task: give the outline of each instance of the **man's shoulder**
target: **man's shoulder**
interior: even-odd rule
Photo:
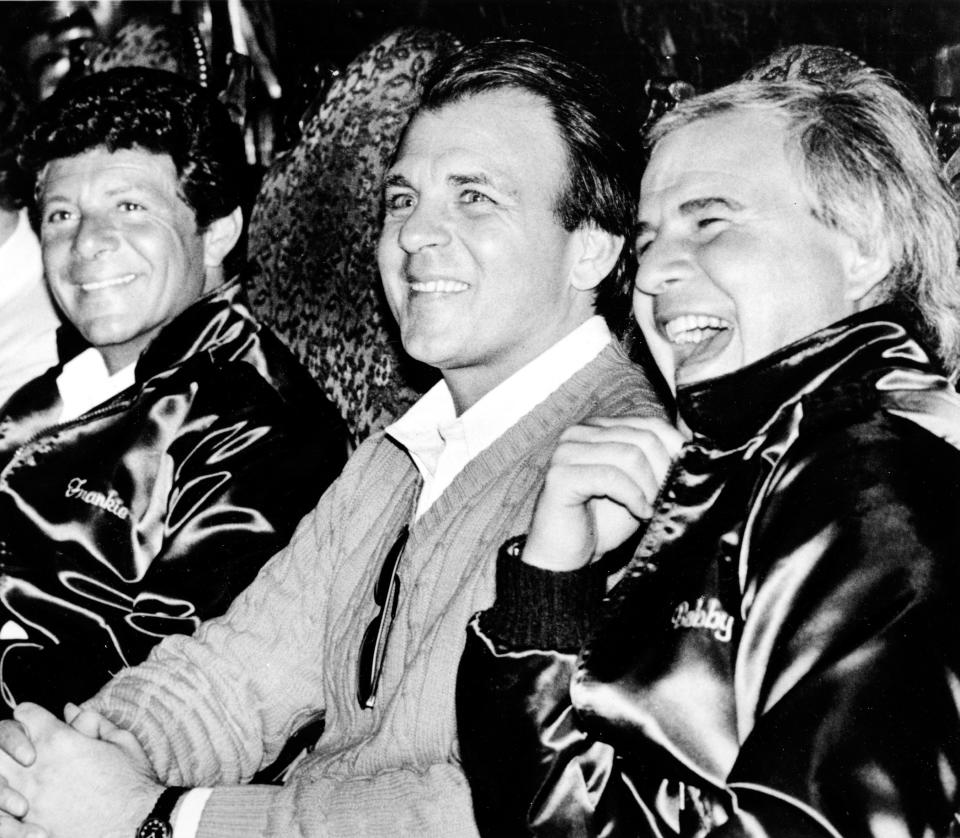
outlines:
[[[581,400],[588,415],[622,416],[626,415],[657,416],[668,418],[666,409],[647,372],[637,363],[631,360],[618,342],[612,341],[601,353],[574,376],[561,391],[562,397],[572,400]]]

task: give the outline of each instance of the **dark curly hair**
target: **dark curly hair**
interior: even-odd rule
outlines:
[[[25,205],[30,198],[30,184],[28,176],[17,164],[17,148],[25,121],[26,111],[23,98],[12,80],[4,70],[0,67],[0,209],[12,212]]]
[[[208,91],[175,74],[166,71],[136,67],[121,67],[84,77],[66,85],[38,107],[21,145],[20,164],[32,179],[34,190],[44,166],[54,160],[70,157],[101,146],[112,152],[121,149],[138,149],[171,156],[176,169],[181,197],[193,210],[200,230],[242,205],[245,165],[240,135],[224,106]]]

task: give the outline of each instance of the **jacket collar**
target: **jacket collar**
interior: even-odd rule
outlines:
[[[142,381],[199,353],[215,351],[234,343],[236,349],[230,351],[230,357],[247,350],[259,327],[242,298],[242,288],[239,278],[234,278],[201,297],[162,329],[137,361],[136,380]]]
[[[793,403],[827,382],[853,381],[871,387],[885,370],[893,366],[930,369],[932,359],[913,337],[906,317],[890,305],[881,305],[851,316],[779,350],[754,363],[732,373],[678,388],[677,399],[679,413],[694,433],[706,437],[722,447],[733,447],[746,441],[778,414],[783,406]]]

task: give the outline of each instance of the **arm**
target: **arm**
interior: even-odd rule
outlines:
[[[603,598],[607,581],[602,565],[590,564],[631,536],[651,513],[658,490],[683,442],[677,431],[660,420],[597,420],[565,433],[551,463],[522,554],[508,544],[499,557],[496,605],[472,620],[458,681],[458,732],[465,771],[471,783],[476,819],[483,835],[500,836],[535,834],[638,834],[641,824],[607,817],[615,811],[637,811],[622,804],[632,791],[617,776],[612,748],[582,732],[570,701],[569,684],[578,651]]]
[[[315,510],[304,518],[289,545],[269,562],[223,617],[206,622],[193,637],[177,636],[165,639],[143,664],[120,673],[94,699],[91,706],[134,734],[143,743],[159,776],[168,784],[191,786],[248,780],[256,770],[272,762],[291,733],[322,715],[323,698],[321,689],[326,602],[341,550],[345,513],[356,505],[357,486],[369,461],[361,448],[343,474],[326,492]]]
[[[257,770],[273,761],[290,734],[322,713],[321,674],[324,623],[322,619],[333,560],[320,561],[318,557],[330,557],[337,552],[335,483],[313,513],[305,518],[288,547],[267,564],[256,580],[238,597],[224,616],[204,623],[194,637],[172,636],[156,647],[145,662],[116,676],[88,705],[134,733],[147,750],[157,775],[170,785],[201,785],[248,780]]]

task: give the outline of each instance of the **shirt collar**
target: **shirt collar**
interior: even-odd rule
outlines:
[[[130,364],[111,375],[101,354],[96,348],[90,347],[64,364],[61,372],[56,381],[63,405],[59,421],[64,422],[78,417],[134,384],[135,363]]]
[[[611,332],[602,316],[594,315],[485,395],[460,416],[456,416],[453,399],[443,379],[435,385],[399,419],[384,431],[409,452],[420,472],[432,474],[444,446],[444,441],[454,435],[462,435],[465,440],[470,460],[483,451],[521,418],[554,392],[573,375],[596,357],[611,341]]]

